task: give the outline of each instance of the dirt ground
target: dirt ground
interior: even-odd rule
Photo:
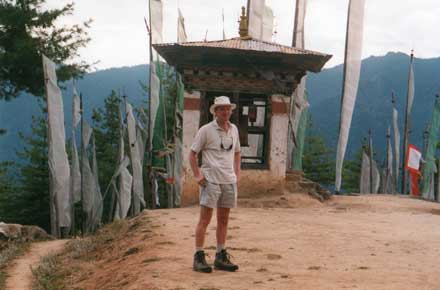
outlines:
[[[227,246],[235,261],[240,267],[239,271],[232,273],[215,270],[210,274],[192,272],[192,263],[194,247],[194,228],[198,214],[198,207],[167,210],[146,211],[130,225],[132,230],[97,255],[97,260],[83,263],[80,268],[83,274],[72,278],[69,284],[72,288],[94,290],[129,289],[174,290],[180,289],[197,290],[291,289],[314,290],[346,289],[385,290],[440,290],[440,204],[405,197],[380,195],[358,196],[338,196],[323,204],[300,195],[278,197],[268,201],[241,201],[242,206],[252,206],[261,208],[242,207],[234,210],[231,215]],[[213,262],[215,254],[215,220],[213,220],[207,233],[206,244],[209,262]]]
[[[32,283],[32,276],[31,267],[36,267],[40,261],[41,257],[45,256],[49,254],[53,254],[61,250],[66,242],[66,240],[56,240],[52,241],[48,241],[40,242],[33,243],[31,247],[28,252],[24,256],[19,258],[13,262],[9,269],[6,282],[6,290],[26,290],[31,289]]]

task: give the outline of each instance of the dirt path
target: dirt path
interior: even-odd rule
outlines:
[[[268,290],[292,289],[311,290],[440,290],[440,204],[398,196],[369,195],[356,197],[338,196],[326,204],[316,203],[301,207],[301,202],[288,201],[278,197],[278,206],[290,204],[295,208],[266,207],[277,202],[261,202],[262,208],[238,208],[232,212],[229,229],[227,246],[233,256],[232,260],[240,265],[240,270],[234,273],[215,271],[210,274],[192,272],[192,263],[194,248],[194,228],[198,214],[198,207],[167,210],[144,211],[141,216],[129,224],[131,230],[117,241],[109,241],[105,249],[93,255],[98,258],[75,266],[78,271],[77,276],[72,278],[71,289],[104,290]],[[216,221],[209,226],[206,241],[206,251],[209,255],[208,262],[212,263],[215,256],[215,239]],[[73,268],[71,260],[65,266]]]
[[[58,252],[63,248],[67,240],[56,240],[52,241],[49,241],[33,243],[28,253],[14,261],[14,263],[8,272],[8,277],[6,281],[6,290],[30,290],[32,283],[32,275],[30,267],[35,267],[39,262],[41,257]]]
[[[151,247],[150,255],[157,260],[147,264],[144,269],[145,278],[151,281],[150,289],[200,289],[223,290],[268,289],[337,290],[343,289],[388,290],[412,290],[416,289],[433,290],[440,289],[440,269],[438,265],[440,258],[440,206],[434,203],[411,199],[388,196],[370,196],[366,197],[340,197],[328,206],[292,209],[272,208],[261,209],[239,208],[233,212],[230,226],[228,246],[235,262],[240,265],[240,270],[234,274],[216,271],[210,274],[194,273],[191,268],[194,241],[193,230],[197,214],[197,208],[151,212],[159,233]],[[206,241],[207,251],[210,256],[208,260],[212,263],[215,255],[215,221],[209,227]]]

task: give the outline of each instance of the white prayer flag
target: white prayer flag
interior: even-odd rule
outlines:
[[[140,159],[139,146],[137,141],[136,126],[136,122],[133,113],[132,106],[126,101],[126,112],[128,135],[132,168],[133,180],[133,202],[134,214],[136,215],[140,213],[140,204],[146,205],[143,199],[144,195],[143,181],[142,174],[142,165]]]
[[[274,23],[274,16],[273,12],[271,8],[265,5],[264,9],[262,25],[261,36],[261,40],[269,42],[272,42],[273,31]]]
[[[293,163],[293,153],[295,148],[295,144],[298,144],[299,140],[297,140],[298,128],[301,118],[302,111],[308,107],[309,103],[304,99],[306,80],[306,76],[304,76],[291,96],[290,109],[289,117],[291,121],[289,134],[288,141],[288,164],[292,169]],[[296,6],[294,28],[293,43],[292,41],[293,47],[304,48],[304,25],[306,10],[306,0],[296,0]]]
[[[357,93],[360,74],[363,36],[363,24],[365,0],[350,0],[349,6],[347,26],[346,45],[344,68],[344,75],[342,101],[339,136],[337,148],[336,163],[336,171],[335,190],[339,192],[341,187],[341,181],[343,162],[347,145],[353,112]]]
[[[73,107],[72,122],[75,129],[78,125],[81,119],[80,104],[80,98],[77,93],[75,86],[73,89]]]
[[[265,0],[249,0],[248,23],[248,30],[249,36],[250,36],[255,39],[262,39],[263,17],[265,6]]]
[[[63,102],[61,92],[57,84],[56,67],[55,63],[43,55],[43,67],[45,74],[45,80],[47,96],[48,136],[48,141],[49,145],[48,152],[48,157],[49,169],[51,173],[51,188],[54,197],[57,202],[56,207],[59,227],[70,227],[71,223],[70,179],[70,169],[66,152],[64,120]]]
[[[180,9],[178,9],[178,27],[177,42],[179,43],[188,41],[187,40],[187,36],[185,28],[184,18]]]

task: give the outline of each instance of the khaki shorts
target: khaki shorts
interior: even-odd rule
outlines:
[[[237,204],[237,184],[218,184],[207,182],[205,187],[200,186],[200,205],[205,206],[211,208],[235,208]]]

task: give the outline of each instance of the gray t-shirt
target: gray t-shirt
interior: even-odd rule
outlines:
[[[200,128],[196,135],[192,145],[191,150],[197,153],[202,152],[202,163],[201,172],[208,182],[219,184],[227,184],[236,183],[237,179],[234,170],[234,158],[235,152],[240,152],[240,146],[238,130],[236,126],[231,123],[228,131],[227,132],[218,125],[216,119]]]

